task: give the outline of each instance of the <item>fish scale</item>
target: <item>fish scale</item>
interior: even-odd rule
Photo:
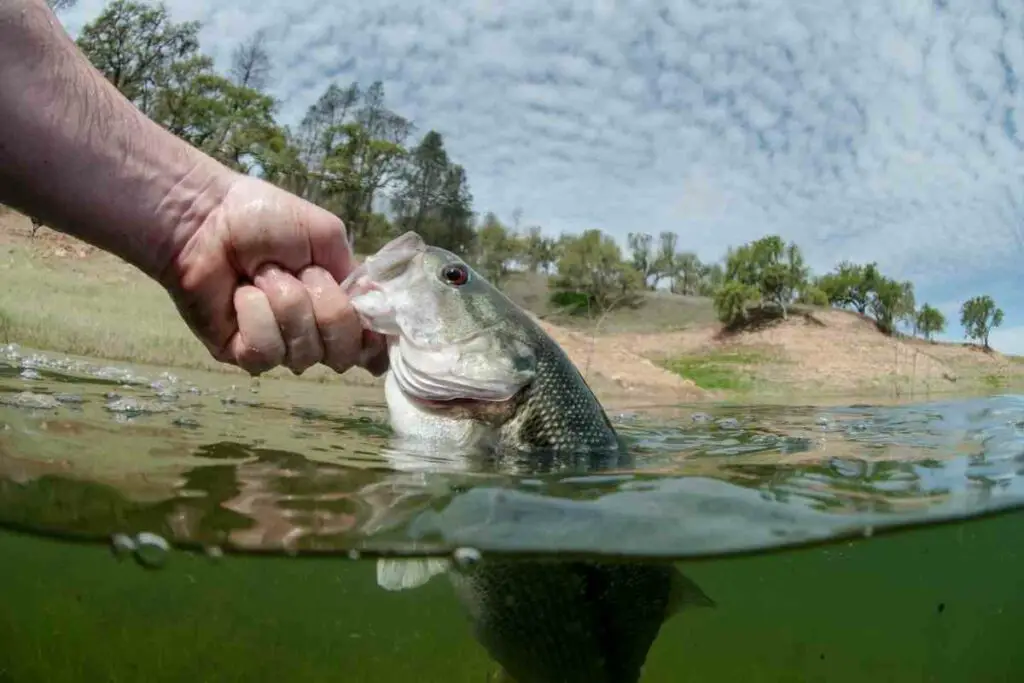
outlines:
[[[560,348],[547,338],[533,339],[536,356],[536,377],[526,389],[520,408],[511,420],[501,428],[502,442],[524,450],[535,449],[569,450],[584,449],[619,449],[621,445],[614,429],[588,385]]]

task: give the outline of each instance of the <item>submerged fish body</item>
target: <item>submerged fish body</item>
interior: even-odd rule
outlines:
[[[712,600],[671,564],[548,560],[482,561],[469,572],[455,571],[448,573],[457,595],[472,620],[475,637],[506,671],[506,679],[521,683],[636,683],[640,677],[646,657],[664,622],[687,606],[715,606]]]
[[[509,454],[517,470],[533,472],[566,466],[591,471],[627,464],[629,456],[598,400],[560,346],[528,315],[455,254],[426,244],[411,231],[393,240],[366,261],[343,283],[365,326],[387,336],[390,365],[384,386],[392,427],[402,439],[433,449],[472,454],[488,453]],[[525,683],[636,683],[649,649],[666,619],[685,606],[713,606],[714,602],[670,563],[484,559],[464,571],[445,560],[381,560],[378,564],[378,585],[390,590],[413,589],[439,574],[447,574],[472,622],[475,636],[503,668],[507,680]]]

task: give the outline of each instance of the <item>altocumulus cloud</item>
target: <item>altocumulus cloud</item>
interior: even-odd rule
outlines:
[[[282,119],[294,123],[330,82],[383,80],[390,105],[419,124],[443,132],[453,155],[468,168],[476,207],[508,216],[519,206],[527,223],[539,223],[552,233],[598,227],[623,240],[627,232],[672,230],[704,259],[719,258],[727,246],[775,232],[801,245],[815,270],[828,270],[840,259],[876,260],[889,275],[915,281],[919,300],[941,301],[956,334],[958,302],[971,294],[991,292],[1007,313],[1007,328],[998,336],[1002,349],[1024,351],[1024,328],[1010,329],[1024,312],[1017,302],[1024,213],[1024,3],[1014,0],[816,0],[633,0],[451,0],[445,3],[416,0],[268,0],[262,5],[242,0],[168,0],[174,20],[203,20],[203,47],[225,68],[234,45],[257,29],[267,29],[275,70],[272,91],[282,102]],[[101,0],[84,0],[62,19],[72,34],[101,10]]]

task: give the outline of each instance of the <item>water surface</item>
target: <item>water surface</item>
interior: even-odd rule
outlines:
[[[473,471],[438,458],[428,466],[393,447],[380,395],[339,385],[265,381],[258,387],[211,375],[188,376],[78,361],[0,346],[0,528],[0,562],[5,567],[0,624],[0,681],[124,680],[139,681],[484,681],[497,667],[472,634],[445,581],[394,594],[376,587],[375,556],[450,555],[469,548],[484,557],[669,559],[715,601],[715,608],[686,610],[666,622],[648,657],[643,681],[1024,681],[1024,661],[1015,638],[1024,622],[1024,561],[1020,549],[1024,397],[1009,395],[887,406],[672,406],[653,411],[614,410],[612,418],[637,457],[629,470],[593,473],[581,464],[552,462],[526,475]],[[141,535],[169,545],[131,552]]]

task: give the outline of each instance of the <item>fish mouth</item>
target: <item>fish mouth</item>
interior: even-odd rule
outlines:
[[[417,233],[410,231],[387,243],[375,253],[369,256],[352,271],[340,284],[341,288],[351,297],[377,289],[380,285],[395,279],[405,273],[415,260],[427,250],[427,245]]]
[[[509,419],[519,405],[521,397],[520,391],[507,398],[497,399],[488,399],[465,397],[455,397],[448,399],[428,399],[417,396],[399,386],[399,391],[413,404],[429,412],[453,418],[472,419],[480,422],[500,424]]]
[[[373,255],[366,259],[360,268],[365,268],[364,275],[370,277],[374,282],[382,283],[395,279],[404,273],[418,256],[426,252],[427,246],[421,236],[413,231],[409,231],[387,243]]]

